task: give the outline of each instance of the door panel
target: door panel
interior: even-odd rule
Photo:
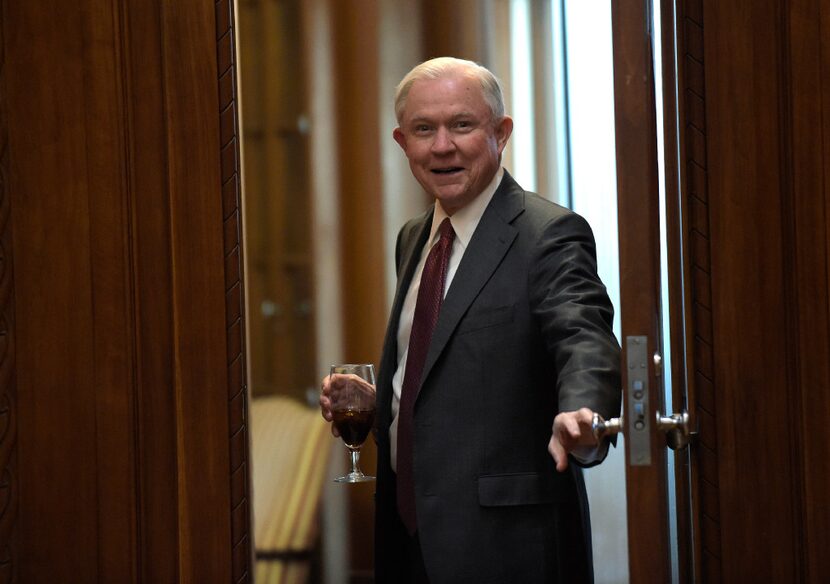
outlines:
[[[717,466],[716,482],[700,482],[710,492],[717,492],[719,506],[710,523],[719,525],[719,538],[709,538],[711,557],[719,559],[723,581],[750,580],[817,582],[827,568],[828,474],[826,456],[816,457],[816,420],[830,414],[828,375],[827,195],[826,176],[828,153],[825,137],[828,102],[826,33],[830,4],[824,0],[751,2],[743,0],[729,3],[703,2],[700,13],[704,79],[706,182],[709,235],[712,334],[711,401],[714,408],[705,426],[701,419],[701,440],[715,449],[701,452],[700,462]]]
[[[720,2],[689,0],[661,4],[674,7],[676,18],[663,28],[676,38],[676,102],[666,107],[667,158],[676,156],[679,192],[679,199],[667,217],[670,237],[669,269],[674,276],[674,321],[684,323],[680,335],[671,334],[684,350],[675,354],[674,387],[685,386],[696,432],[688,453],[693,550],[680,551],[680,581],[724,581],[819,582],[830,566],[827,550],[830,525],[830,465],[820,443],[821,421],[830,415],[830,299],[828,279],[828,196],[830,91],[828,82],[830,3],[826,0]],[[645,334],[653,308],[651,273],[637,263],[653,263],[653,177],[646,135],[634,140],[638,132],[650,135],[649,96],[636,90],[648,77],[642,30],[621,43],[617,62],[618,154],[620,186],[621,273],[641,273],[639,288],[622,292],[623,336]],[[667,581],[659,571],[670,542],[636,542],[635,532],[661,533],[647,522],[631,528],[631,581]],[[647,508],[661,506],[662,477],[654,475],[634,487],[642,472],[630,469],[629,488],[655,489],[659,496],[644,509],[638,496],[629,499],[629,523],[660,517]],[[619,2],[616,34],[639,21],[635,9],[628,5],[628,21]],[[638,574],[649,549],[658,557],[647,573]],[[639,23],[649,6],[642,2]]]

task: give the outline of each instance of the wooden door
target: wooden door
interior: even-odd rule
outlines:
[[[661,3],[671,11],[663,30],[677,48],[671,67],[673,100],[666,108],[666,152],[670,281],[675,325],[671,338],[679,357],[673,385],[684,389],[682,400],[692,413],[693,438],[686,463],[678,458],[678,484],[689,488],[689,496],[678,493],[679,541],[667,538],[665,451],[657,453],[655,469],[628,468],[631,582],[669,582],[669,553],[679,543],[678,579],[682,582],[820,582],[830,567],[830,461],[822,444],[822,422],[830,413],[830,221],[828,193],[830,145],[830,4],[827,0],[753,1],[680,0]],[[658,348],[655,240],[656,153],[646,24],[650,2],[615,3],[615,47],[621,251],[623,337],[645,335]],[[653,416],[656,403],[649,403],[648,416]]]
[[[233,583],[250,581],[244,338],[239,233],[235,82],[231,1],[84,0],[68,3],[2,0],[0,75],[0,477],[0,580],[10,582],[165,582]]]
[[[830,565],[830,466],[820,439],[822,422],[830,413],[830,319],[828,315],[828,197],[830,89],[830,55],[827,42],[830,26],[830,2],[824,0],[707,2],[685,2],[682,7],[686,73],[681,77],[690,88],[684,114],[686,159],[697,161],[687,176],[688,186],[694,322],[697,342],[693,368],[700,436],[693,454],[694,485],[698,489],[701,575],[713,581],[820,582]]]

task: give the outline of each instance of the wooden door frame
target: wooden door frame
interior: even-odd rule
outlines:
[[[654,423],[657,410],[664,412],[662,378],[650,356],[662,352],[661,341],[659,200],[656,117],[651,36],[648,25],[651,0],[616,0],[611,3],[614,55],[614,78],[620,270],[620,306],[622,337],[622,380],[625,423],[627,515],[629,550],[629,577],[631,582],[667,582],[671,577],[669,533],[667,517],[666,446],[658,439]],[[646,466],[631,466],[630,439],[635,418],[628,395],[629,380],[627,339],[630,335],[648,338],[646,363],[650,388],[645,416],[650,423],[650,464]]]

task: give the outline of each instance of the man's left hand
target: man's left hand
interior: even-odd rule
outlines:
[[[568,453],[580,448],[597,446],[597,441],[592,431],[593,413],[589,408],[582,408],[576,411],[561,412],[554,419],[552,436],[548,445],[548,449],[556,464],[557,471],[562,472],[568,468]]]

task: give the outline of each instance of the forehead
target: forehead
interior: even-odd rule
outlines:
[[[407,96],[402,118],[407,119],[439,115],[456,115],[463,112],[475,115],[489,115],[489,107],[486,102],[480,82],[475,78],[467,74],[459,73],[451,73],[435,79],[420,79],[413,83]]]

